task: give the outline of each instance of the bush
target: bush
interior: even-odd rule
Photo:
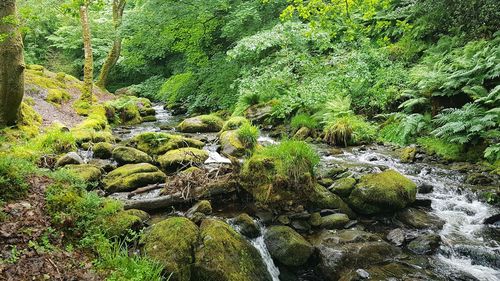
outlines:
[[[167,79],[165,83],[161,87],[153,99],[161,101],[166,102],[168,107],[172,108],[186,102],[190,94],[193,94],[195,85],[192,72],[187,72],[175,75],[174,75]]]
[[[427,137],[417,139],[417,143],[423,147],[425,151],[429,154],[435,154],[444,159],[452,161],[457,161],[463,159],[462,152],[463,148],[462,145],[449,143],[449,142],[437,138]]]
[[[307,114],[303,113],[302,114],[298,114],[296,115],[291,119],[290,126],[293,130],[297,130],[303,127],[305,127],[311,129],[316,129],[318,126],[318,122],[311,116]]]
[[[266,147],[256,153],[256,155],[273,158],[278,160],[276,170],[278,175],[282,176],[283,178],[291,180],[290,185],[300,182],[300,178],[306,173],[308,173],[313,177],[315,173],[315,168],[319,163],[320,159],[317,153],[306,142],[300,141],[284,140],[280,144]]]
[[[324,129],[325,137],[325,141],[330,144],[337,145],[342,145],[346,146],[367,143],[374,140],[376,135],[376,130],[374,126],[369,123],[365,121],[363,117],[356,115],[348,115],[341,117],[337,118],[333,121],[327,124]]]
[[[383,126],[379,133],[379,138],[384,141],[400,145],[406,145],[414,141],[416,137],[423,134],[429,127],[431,119],[431,116],[427,114],[425,115],[420,114],[416,113],[415,114],[407,115],[401,113],[391,114],[391,115],[386,121]]]
[[[245,123],[237,130],[237,134],[238,138],[246,148],[250,148],[250,149],[254,148],[257,143],[257,142],[259,135],[259,129],[249,123]]]

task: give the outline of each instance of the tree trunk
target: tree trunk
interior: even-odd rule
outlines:
[[[0,127],[14,125],[18,118],[20,105],[24,94],[24,71],[25,67],[23,53],[23,42],[17,25],[16,8],[16,0],[1,0],[0,3]]]
[[[106,87],[109,74],[118,61],[120,55],[122,43],[122,39],[120,34],[119,29],[122,23],[122,19],[124,10],[126,4],[126,0],[113,0],[113,23],[115,31],[115,36],[113,46],[109,53],[107,58],[105,62],[102,67],[100,74],[96,83],[97,86],[104,89]]]
[[[81,5],[80,8],[80,16],[83,34],[84,52],[84,91],[82,95],[81,99],[88,102],[88,103],[92,104],[93,82],[93,55],[92,51],[91,38],[90,27],[88,17],[88,5]]]

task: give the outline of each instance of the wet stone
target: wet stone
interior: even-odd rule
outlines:
[[[400,228],[398,228],[391,230],[388,234],[386,239],[395,245],[397,246],[401,246],[404,243],[405,239],[405,235],[404,231]]]

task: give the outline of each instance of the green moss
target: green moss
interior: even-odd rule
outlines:
[[[225,122],[221,130],[221,132],[232,130],[236,130],[245,124],[250,124],[250,121],[247,119],[243,117],[239,116],[231,117],[231,118]]]
[[[247,149],[244,145],[240,140],[236,131],[224,131],[220,136],[220,138],[221,150],[223,154],[232,156],[237,157],[241,157],[245,155],[247,151]]]
[[[427,137],[425,138],[421,138],[417,139],[417,143],[422,146],[426,153],[432,155],[434,154],[446,160],[454,161],[458,161],[463,159],[463,155],[462,153],[463,149],[462,145],[450,143],[436,138]]]
[[[417,151],[416,147],[405,147],[407,148],[403,148],[400,153],[400,158],[403,163],[409,163],[414,162],[416,153]]]
[[[116,192],[129,191],[150,184],[160,183],[166,181],[166,175],[162,172],[156,167],[150,164],[142,163],[140,164],[129,164],[118,168],[111,172],[105,177],[104,176],[103,182],[105,185],[104,189],[109,192]]]
[[[113,146],[111,143],[104,142],[100,142],[95,144],[94,144],[92,148],[93,152],[93,156],[99,158],[103,159],[107,159],[111,157],[112,156]]]
[[[81,179],[85,182],[88,183],[94,183],[99,182],[101,178],[103,173],[101,169],[93,165],[87,164],[82,164],[78,165],[67,165],[63,168],[69,170],[75,174],[75,176]]]
[[[309,192],[309,205],[314,208],[323,209],[337,209],[341,212],[349,216],[349,218],[354,218],[357,216],[346,203],[338,195],[334,194],[321,185],[318,184],[314,186],[313,190]]]
[[[146,221],[150,219],[150,215],[146,212],[142,210],[134,209],[127,209],[129,210],[125,210],[124,212],[130,215],[133,215],[139,217],[142,221]]]
[[[240,126],[240,128],[236,130],[236,133],[239,140],[243,145],[246,149],[251,151],[256,146],[259,135],[259,129],[251,124],[247,123]]]
[[[186,119],[179,124],[177,128],[182,132],[188,133],[207,132],[219,132],[222,128],[225,122],[221,118],[214,115],[202,115]]]
[[[369,214],[382,213],[399,210],[416,200],[417,185],[413,182],[404,176],[393,170],[387,170],[381,173],[366,175],[362,177],[351,193],[348,199],[349,204],[358,212],[365,214]]]
[[[95,143],[100,142],[112,142],[114,138],[108,125],[105,109],[102,105],[96,104],[91,107],[90,113],[86,119],[71,130],[78,145],[87,142],[91,142]]]
[[[187,147],[191,147],[200,149],[204,147],[204,143],[200,141],[195,139],[189,138],[179,135],[174,135],[165,133],[151,132],[147,132],[134,136],[132,142],[138,149],[147,153],[151,155],[158,155],[163,154],[171,150]]]
[[[167,171],[175,171],[184,167],[203,164],[207,160],[209,156],[207,151],[195,148],[187,147],[168,151],[157,159],[163,169]]]
[[[172,280],[185,281],[193,280],[191,276],[191,266],[194,262],[193,254],[198,238],[199,232],[197,226],[187,218],[177,217],[173,217],[160,222],[156,224],[147,232],[142,237],[141,241],[144,245],[144,250],[147,255],[162,264],[168,272],[173,272]]]
[[[354,187],[356,183],[356,179],[349,177],[347,178],[342,178],[335,181],[334,182],[329,188],[329,190],[338,195],[344,198],[349,196]]]
[[[23,195],[27,192],[29,185],[27,181],[27,177],[35,172],[35,166],[30,161],[24,160],[14,156],[2,154],[0,154],[0,201],[6,201],[16,199]]]
[[[345,214],[332,214],[322,218],[322,220],[321,227],[325,229],[343,229],[346,224],[349,223],[349,217]]]
[[[39,129],[42,123],[42,119],[41,115],[37,113],[34,109],[27,104],[23,102],[20,109],[20,116],[17,127],[24,133],[28,136],[34,136],[39,133]]]
[[[141,98],[133,96],[122,96],[117,99],[107,102],[105,105],[114,109],[115,116],[110,117],[110,121],[119,120],[119,123],[124,124],[137,124],[143,121],[141,114],[141,112],[147,112],[152,106],[151,102],[145,98]]]
[[[129,164],[144,163],[150,163],[152,162],[152,158],[148,155],[146,153],[134,148],[122,146],[118,146],[113,150],[112,155],[113,159],[117,161],[119,165]]]
[[[266,245],[269,250],[272,257],[281,263],[288,266],[300,266],[306,263],[309,258],[312,254],[314,249],[309,242],[308,242],[299,234],[291,228],[287,226],[273,226],[269,228],[264,237]]]
[[[119,237],[124,236],[128,234],[129,230],[137,230],[141,228],[143,224],[141,218],[126,211],[121,211],[111,215],[105,219],[104,224],[105,232],[108,237]]]
[[[67,91],[59,89],[49,89],[47,97],[47,101],[52,103],[58,105],[62,104],[63,102],[67,102],[70,98],[71,97]]]
[[[205,219],[200,226],[201,233],[200,238],[202,245],[195,254],[195,264],[193,272],[194,280],[217,281],[251,281],[270,280],[269,274],[257,250],[244,238],[226,223],[216,219]]]

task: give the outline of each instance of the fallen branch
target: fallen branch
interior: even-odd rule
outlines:
[[[159,189],[165,187],[165,184],[152,184],[154,185],[149,185],[144,187],[138,188],[135,190],[129,193],[127,196],[129,199],[139,194],[145,193],[150,191],[153,190]]]

